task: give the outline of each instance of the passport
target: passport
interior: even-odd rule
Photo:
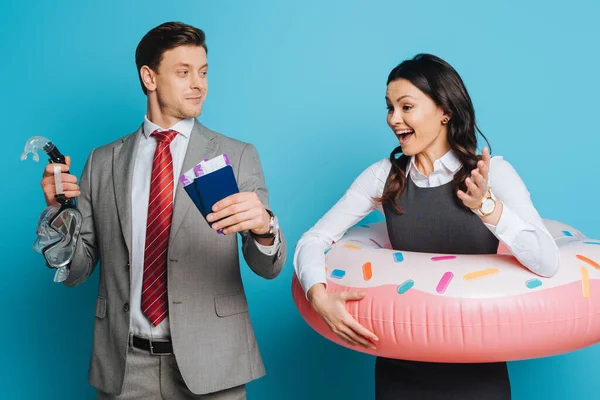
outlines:
[[[212,211],[214,204],[227,197],[240,192],[238,186],[233,169],[226,154],[222,154],[212,159],[203,161],[181,175],[179,179],[191,199],[205,219]],[[213,223],[207,222],[211,227]]]

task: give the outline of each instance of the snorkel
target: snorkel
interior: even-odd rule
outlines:
[[[55,197],[60,206],[48,206],[39,217],[37,229],[37,237],[32,248],[43,255],[49,268],[57,268],[54,279],[55,282],[62,282],[68,277],[69,271],[68,267],[75,253],[77,241],[81,227],[82,217],[76,206],[76,199],[66,198],[62,187],[61,168],[57,165],[54,169],[54,174],[56,189]],[[39,162],[38,149],[43,151],[49,156],[48,163],[59,164],[66,164],[66,159],[54,144],[46,138],[39,136],[34,136],[27,141],[20,160],[26,160],[29,153],[32,153],[34,161]]]
[[[62,164],[66,164],[66,159],[54,144],[48,139],[41,136],[33,136],[26,142],[24,151],[21,156],[21,160],[26,160],[29,153],[32,153],[35,162],[39,162],[39,157],[36,151],[41,149],[43,151],[49,156],[49,163]],[[75,200],[67,198],[57,185],[57,193],[55,196],[58,202],[64,207],[75,207]],[[56,170],[55,175],[56,177]]]

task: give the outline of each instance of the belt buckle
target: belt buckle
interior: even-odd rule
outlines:
[[[163,352],[165,353],[158,352],[154,352],[154,349],[153,342],[162,343],[166,343],[169,341],[167,340],[155,340],[149,339],[150,353],[152,355],[157,355],[161,356],[166,355],[170,355],[173,353],[169,352]]]

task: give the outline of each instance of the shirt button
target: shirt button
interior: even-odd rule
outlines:
[[[129,268],[130,267],[130,263],[128,262],[127,261],[126,268]]]
[[[130,308],[129,303],[125,303],[123,308],[124,312],[129,312]]]

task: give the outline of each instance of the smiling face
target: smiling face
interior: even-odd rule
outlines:
[[[401,144],[403,154],[410,156],[425,152],[442,155],[449,150],[447,135],[447,125],[443,122],[451,118],[430,98],[409,81],[405,79],[398,79],[389,83],[386,93],[386,102],[388,110],[387,122]]]
[[[148,116],[151,121],[165,128],[173,125],[182,119],[198,117],[201,113],[203,104],[208,90],[207,73],[208,68],[206,50],[200,46],[185,45],[174,48],[164,52],[156,72],[144,65],[140,71],[143,82],[147,90],[148,100]]]

